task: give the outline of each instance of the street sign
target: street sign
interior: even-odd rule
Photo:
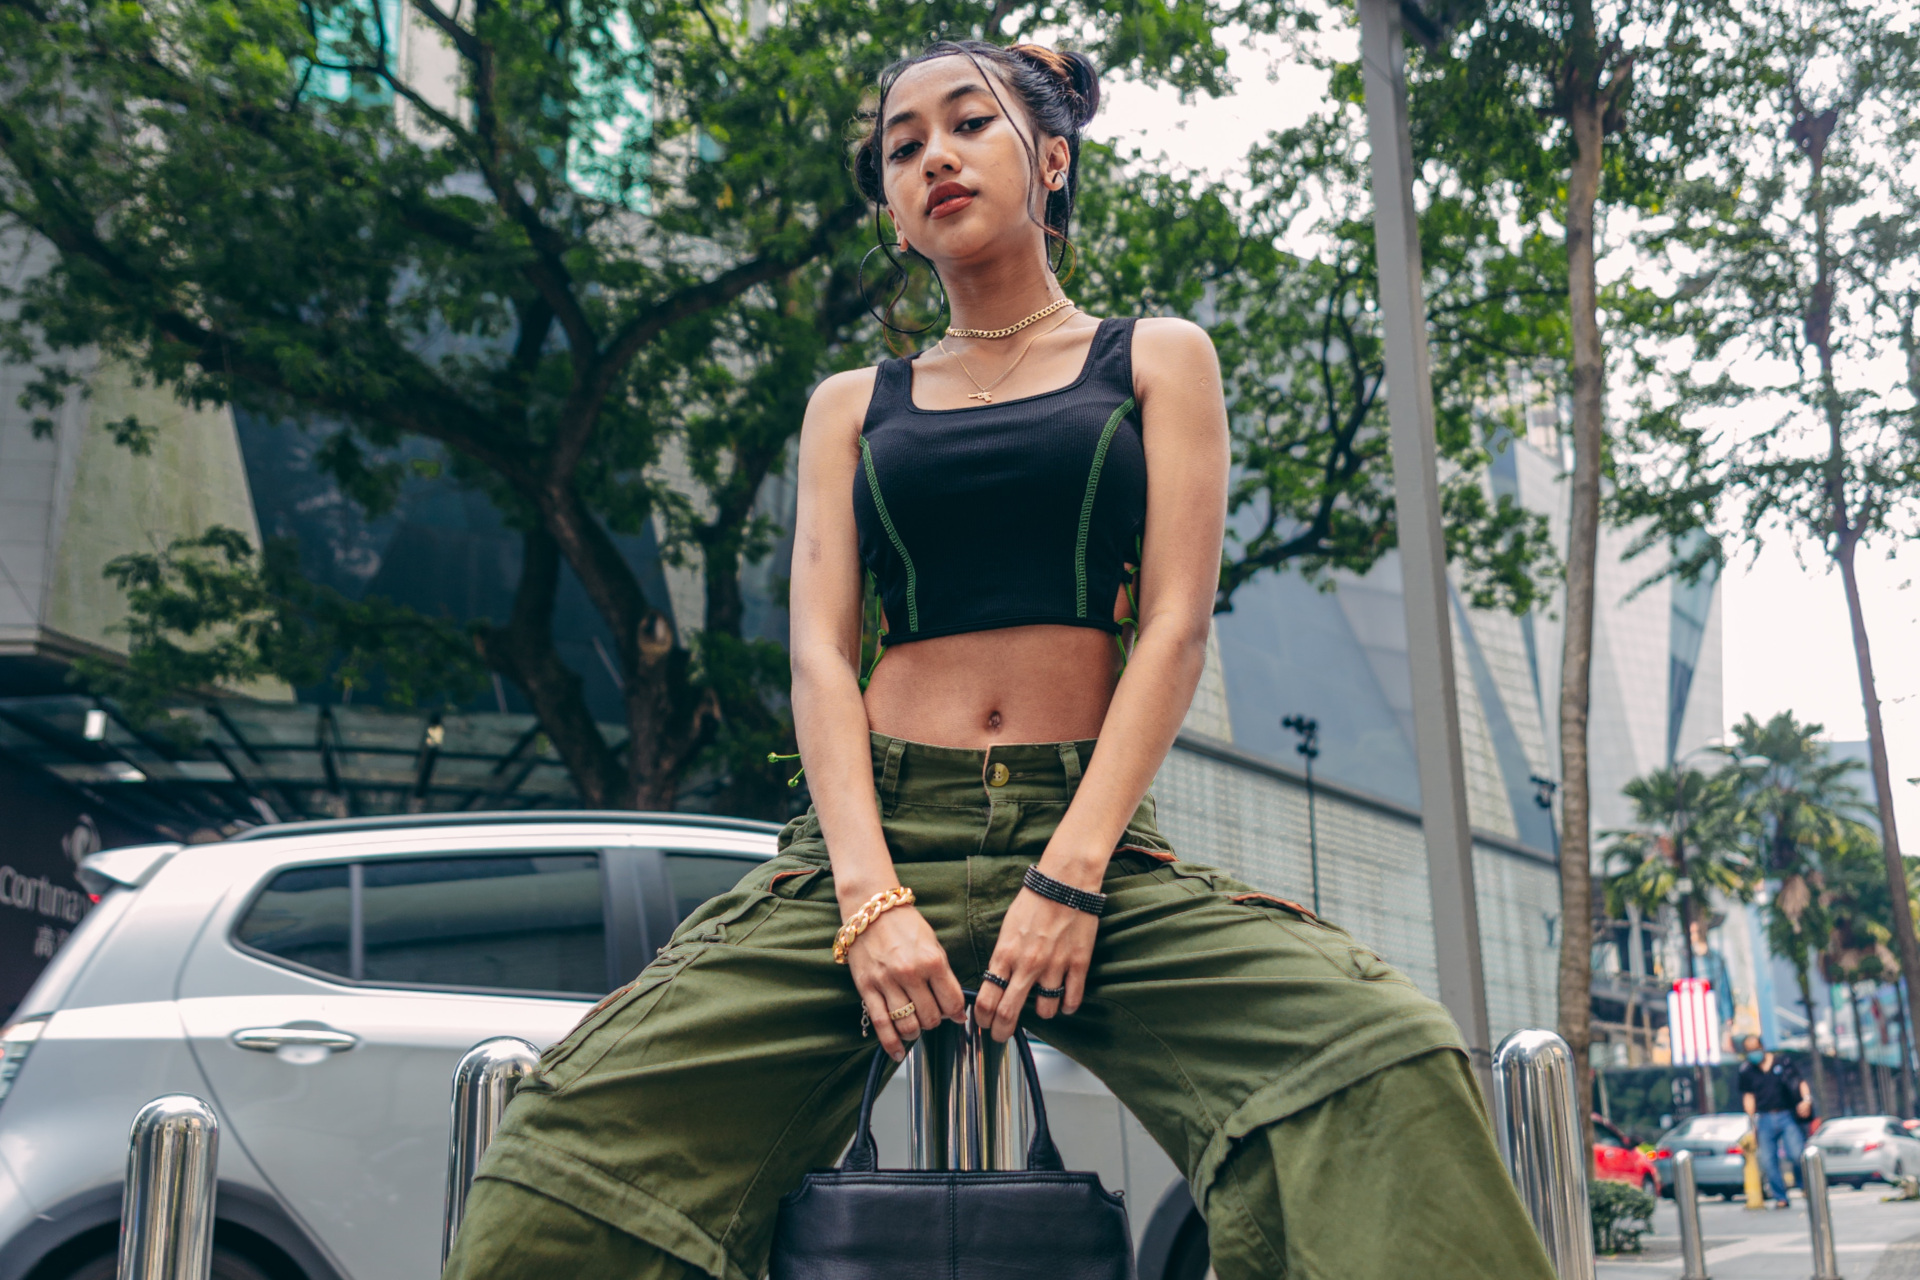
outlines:
[[[1716,999],[1710,980],[1701,977],[1675,980],[1668,997],[1668,1019],[1671,1060],[1674,1065],[1714,1065],[1722,1060]]]

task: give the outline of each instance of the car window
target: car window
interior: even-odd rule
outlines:
[[[239,925],[235,937],[242,944],[281,960],[340,976],[350,976],[350,943],[351,903],[348,865],[296,868],[278,874],[256,900]]]
[[[675,925],[684,920],[706,901],[733,888],[744,875],[763,863],[763,858],[668,851],[664,856],[675,901]]]
[[[1734,1142],[1747,1131],[1748,1123],[1744,1116],[1714,1115],[1694,1117],[1669,1132],[1662,1141],[1662,1146],[1674,1140],[1716,1142]]]
[[[529,855],[499,855],[382,861],[286,870],[273,879],[248,910],[233,934],[236,942],[271,958],[360,982],[600,995],[609,988],[603,888],[598,854]]]
[[[599,994],[608,990],[602,885],[597,854],[565,854],[524,857],[501,856],[369,862],[363,868],[364,967],[360,976],[364,981]]]

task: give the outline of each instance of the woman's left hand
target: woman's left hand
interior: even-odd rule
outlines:
[[[1052,1018],[1057,1012],[1075,1013],[1081,1004],[1100,918],[1052,901],[1022,887],[1006,913],[987,971],[1008,981],[1005,989],[984,981],[976,1000],[976,1019],[997,1041],[1006,1042],[1014,1032],[1027,998],[1033,987],[1065,988],[1064,998],[1039,997],[1034,1009],[1041,1018]]]

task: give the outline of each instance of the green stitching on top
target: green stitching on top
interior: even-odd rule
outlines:
[[[913,563],[890,517],[882,494],[869,444],[863,435],[860,442],[863,464],[871,495],[879,518],[893,546],[905,569],[909,632],[918,632],[917,579]]]
[[[1097,488],[1105,457],[1114,433],[1122,419],[1134,408],[1135,400],[1130,396],[1112,414],[1104,427],[1093,459],[1079,520],[1075,557],[1076,617],[1083,618],[1088,616],[1086,553]]]

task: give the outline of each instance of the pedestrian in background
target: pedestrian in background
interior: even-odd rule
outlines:
[[[1755,1129],[1766,1191],[1778,1209],[1790,1207],[1780,1159],[1782,1153],[1797,1165],[1806,1138],[1800,1122],[1812,1115],[1811,1091],[1793,1063],[1765,1049],[1760,1036],[1749,1035],[1743,1040],[1747,1061],[1738,1074],[1744,1109]]]

